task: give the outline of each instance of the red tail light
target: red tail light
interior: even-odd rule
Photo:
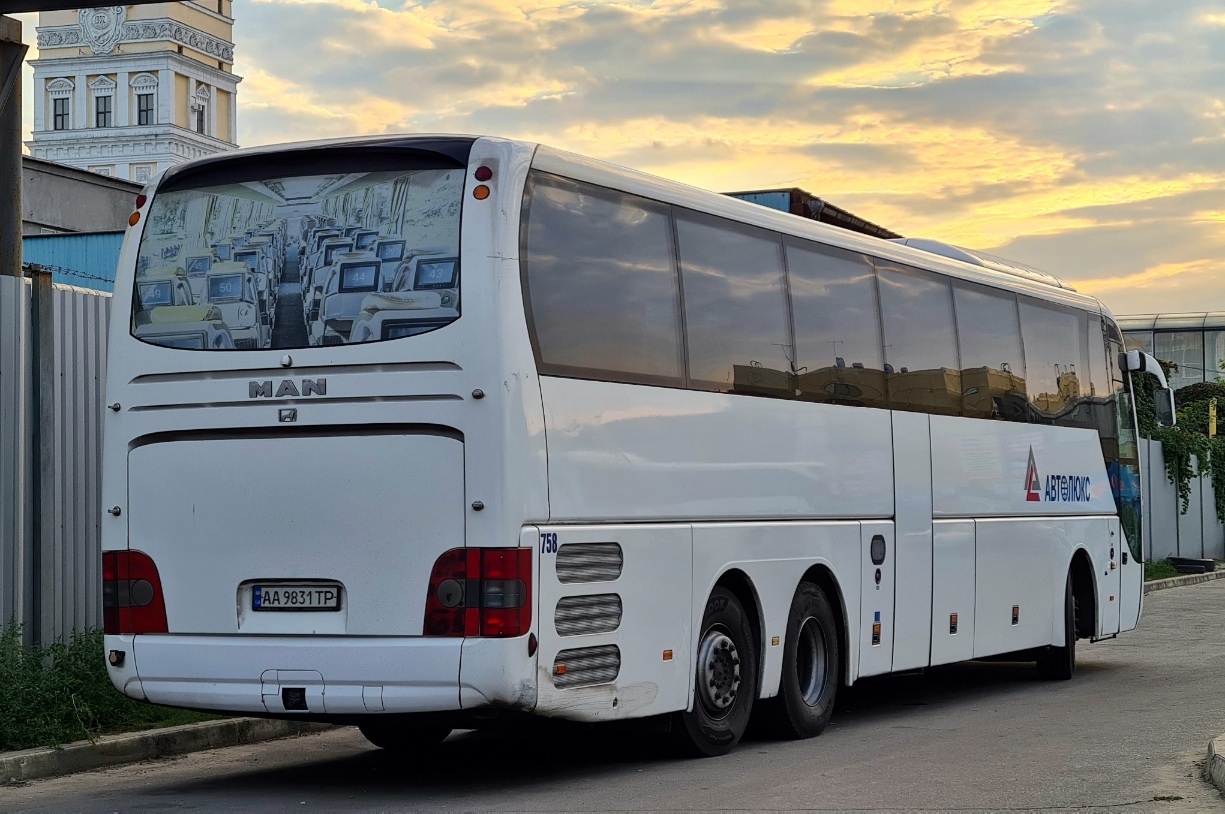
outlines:
[[[168,628],[163,593],[157,568],[151,558],[142,552],[125,550],[102,553],[104,628],[106,634],[168,633]]]
[[[436,560],[429,582],[423,633],[427,636],[463,636],[512,637],[528,634],[531,624],[531,582],[532,548],[473,548],[448,550]]]

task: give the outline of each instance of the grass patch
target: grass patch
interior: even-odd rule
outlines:
[[[1144,581],[1151,581],[1169,578],[1181,575],[1170,562],[1167,558],[1162,560],[1149,562],[1144,563]]]
[[[75,635],[67,642],[29,648],[22,646],[20,627],[11,624],[0,636],[0,752],[43,746],[53,746],[103,735],[208,720],[215,716],[162,707],[129,699],[112,686],[104,660],[103,632],[95,630]]]

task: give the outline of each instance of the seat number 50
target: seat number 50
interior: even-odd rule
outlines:
[[[558,537],[557,533],[551,533],[545,532],[540,534],[541,554],[556,554],[558,547]]]

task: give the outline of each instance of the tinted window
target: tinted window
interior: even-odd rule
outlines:
[[[700,388],[794,397],[794,382],[780,242],[778,236],[762,230],[692,212],[676,212],[685,313],[690,385]]]
[[[1081,407],[1082,395],[1089,392],[1089,372],[1086,321],[1082,312],[1020,298],[1022,328],[1027,365],[1027,389],[1035,421],[1072,426],[1093,427],[1093,421]]]
[[[683,380],[678,290],[669,207],[648,200],[544,174],[529,175],[527,211],[523,234],[524,287],[541,373],[680,386]]]
[[[963,391],[962,411],[965,416],[1020,421],[1026,421],[1028,417],[1024,360],[1017,302],[1013,293],[957,281],[953,286]]]
[[[886,406],[879,314],[875,276],[870,258],[837,248],[788,239],[786,246],[786,257],[792,301],[799,397],[803,400],[882,407]]]
[[[961,389],[951,287],[946,279],[917,270],[878,261],[877,267],[884,332],[887,392],[890,406],[895,409],[955,415],[960,413]]]
[[[1094,426],[1098,431],[1107,465],[1118,455],[1115,389],[1112,379],[1112,366],[1107,351],[1106,324],[1099,314],[1087,314],[1087,323],[1090,385],[1086,396],[1088,410]]]
[[[1093,398],[1113,397],[1113,391],[1105,344],[1106,338],[1104,322],[1101,316],[1090,313],[1087,317],[1087,326],[1089,357],[1089,371],[1090,385],[1088,395]]]

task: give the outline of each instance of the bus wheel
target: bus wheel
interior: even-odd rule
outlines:
[[[372,720],[358,725],[359,730],[370,743],[385,750],[401,753],[415,753],[422,752],[441,743],[451,732],[451,728],[443,724],[420,724],[416,725],[400,720]]]
[[[1076,604],[1073,591],[1073,584],[1071,572],[1068,573],[1065,591],[1064,616],[1065,646],[1059,647],[1051,646],[1040,655],[1037,661],[1037,669],[1041,678],[1052,680],[1068,680],[1072,678],[1075,667],[1075,648],[1077,635],[1076,616]]]
[[[716,587],[708,600],[703,617],[697,650],[695,695],[691,711],[677,712],[672,730],[682,749],[697,756],[715,756],[725,754],[735,747],[748,725],[757,691],[757,652],[752,629],[746,613],[734,594],[722,587]]]
[[[835,617],[826,594],[815,584],[805,582],[800,584],[793,599],[787,624],[779,695],[766,703],[764,721],[773,733],[781,737],[801,739],[819,735],[830,721],[841,675],[841,657]]]

